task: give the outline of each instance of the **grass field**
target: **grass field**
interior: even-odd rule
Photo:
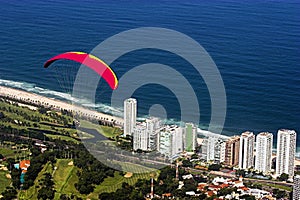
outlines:
[[[78,183],[78,178],[77,174],[78,168],[76,167],[72,167],[74,168],[70,171],[69,175],[66,180],[66,183],[63,189],[62,193],[65,194],[73,194],[80,197],[84,197],[84,195],[81,195],[76,189],[74,184],[77,183]]]
[[[125,177],[120,175],[119,172],[115,172],[114,175],[114,177],[107,177],[100,185],[96,186],[94,192],[87,196],[88,198],[93,199],[98,199],[98,195],[101,193],[108,192],[108,193],[113,192],[122,187],[122,183],[125,182],[131,185],[133,185],[140,179],[148,179],[150,178],[150,174],[149,173],[141,174],[133,174],[133,176],[129,178],[125,178]]]
[[[43,174],[47,172],[51,174],[52,174],[53,170],[53,167],[51,163],[49,162],[47,163],[46,163],[42,170],[39,173],[37,177],[34,182],[34,185],[27,190],[25,191],[20,191],[18,200],[19,199],[37,199],[38,192],[39,182],[43,177]]]
[[[62,135],[56,135],[48,134],[44,134],[48,137],[54,139],[58,139],[67,141],[71,141],[77,144],[78,144],[81,142],[71,137]]]
[[[97,130],[98,132],[106,137],[116,138],[114,137],[121,135],[122,133],[120,129],[115,127],[102,126],[102,125],[95,124],[85,120],[81,120],[80,122],[80,126],[84,128],[93,129]]]
[[[13,157],[15,155],[14,150],[13,150],[10,148],[5,147],[1,146],[0,147],[0,154],[1,154],[5,157],[10,158],[8,157]]]
[[[7,175],[8,171],[0,171],[0,195],[5,189],[5,188],[11,184],[11,180],[7,178],[6,177],[6,173]]]
[[[293,189],[294,188],[286,186],[275,184],[270,184],[266,183],[266,184],[263,185],[265,186],[269,186],[270,187],[279,189],[284,190],[291,192]]]
[[[63,194],[74,194],[78,196],[81,196],[74,186],[74,184],[78,182],[78,178],[76,174],[77,170],[77,168],[73,165],[67,165],[73,160],[69,159],[58,159],[55,165],[57,168],[53,175],[53,180],[55,184],[55,188],[56,192],[54,200],[55,199],[59,199],[60,195]]]
[[[6,121],[0,121],[0,125],[1,124],[8,127],[9,126],[16,129],[20,129],[37,128],[37,129],[53,131],[55,128],[55,131],[63,135],[67,132],[71,134],[77,133],[75,129],[69,128],[64,127],[64,121],[63,119],[67,120],[67,123],[71,124],[74,120],[70,117],[65,115],[61,116],[54,111],[51,111],[43,114],[37,111],[32,110],[26,107],[22,107],[4,102],[0,101],[0,111],[3,112],[5,117],[10,120]]]

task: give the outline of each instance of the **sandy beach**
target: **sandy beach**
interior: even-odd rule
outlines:
[[[4,97],[8,97],[12,99],[19,100],[39,106],[40,105],[54,109],[61,110],[59,109],[64,109],[70,111],[78,113],[85,116],[99,120],[103,120],[112,122],[113,120],[117,126],[123,127],[124,123],[123,119],[118,117],[113,116],[102,113],[78,106],[62,101],[42,96],[37,94],[24,91],[17,89],[1,86],[0,87],[0,96]],[[300,159],[295,159],[294,165],[300,165]],[[25,106],[25,104],[18,104],[21,106]],[[34,107],[29,105],[31,109],[34,109]],[[223,136],[225,139],[229,137],[227,136]],[[274,153],[272,157],[275,157]],[[207,133],[208,131],[204,132]]]
[[[117,117],[109,115],[92,110],[78,106],[58,100],[50,98],[20,90],[12,88],[1,86],[0,87],[0,96],[5,97],[7,97],[15,100],[19,100],[39,106],[40,105],[54,109],[60,110],[63,109],[70,111],[75,112],[81,115],[85,116],[99,120],[103,120],[107,121],[112,122],[114,121],[117,126],[123,126],[124,123],[122,118]]]

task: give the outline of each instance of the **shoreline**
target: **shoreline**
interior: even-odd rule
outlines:
[[[71,112],[75,112],[87,117],[93,118],[99,120],[103,120],[111,122],[115,122],[116,126],[123,126],[124,122],[122,118],[113,116],[96,111],[91,110],[80,106],[75,105],[59,100],[50,98],[18,89],[8,87],[4,86],[0,86],[0,96],[5,98],[9,98],[19,101],[17,100],[38,106],[43,106],[47,107],[51,109],[62,110],[60,109],[66,110]]]
[[[52,98],[47,97],[34,93],[6,86],[0,86],[0,97],[5,97],[26,102],[38,106],[44,106],[53,109],[59,110],[63,109],[69,111],[80,113],[82,115],[93,118],[97,120],[103,120],[111,122],[114,121],[116,126],[123,127],[124,123],[123,118],[118,117],[102,113],[101,112],[92,110],[63,101]],[[206,136],[211,136],[226,139],[230,138],[230,136],[224,135],[220,135],[203,129],[197,128],[197,133]],[[295,166],[300,164],[300,158],[296,157],[295,162]],[[272,149],[275,150],[277,149]]]

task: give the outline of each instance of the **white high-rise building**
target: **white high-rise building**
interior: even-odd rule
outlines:
[[[225,148],[224,143],[225,141],[218,137],[211,136],[207,138],[206,143],[206,149],[207,157],[206,155],[207,162],[208,162],[212,161],[216,163],[220,163],[225,161]]]
[[[155,150],[157,147],[157,140],[159,131],[161,127],[161,121],[157,118],[151,117],[153,118],[146,119],[146,126],[149,139],[148,140],[148,149],[151,150]]]
[[[300,200],[300,175],[296,175],[294,178],[293,194],[293,200]]]
[[[260,172],[267,173],[271,171],[272,162],[272,158],[273,140],[273,134],[268,132],[261,132],[263,133],[259,133],[256,138],[256,153],[255,166],[255,170],[259,171]]]
[[[132,135],[134,130],[135,125],[136,126],[137,108],[137,100],[133,98],[129,98],[124,101],[124,136],[128,135]]]
[[[136,150],[141,149],[139,150],[147,151],[148,149],[148,142],[149,138],[146,126],[146,123],[143,123],[139,124],[134,127],[133,136],[133,149]]]
[[[171,126],[167,126],[162,129],[159,133],[159,141],[157,147],[157,149],[160,153],[165,155],[171,157],[183,151],[183,129],[180,127],[173,125]]]
[[[296,148],[296,133],[294,130],[280,129],[277,134],[277,147],[276,168],[276,175],[279,176],[284,173],[289,175],[289,179],[292,179],[294,175],[294,164]]]
[[[226,146],[226,142],[224,141],[220,143],[220,163],[224,163],[225,161]]]
[[[166,156],[171,156],[171,144],[172,140],[171,137],[171,133],[165,130],[163,130],[159,132],[158,143],[157,147],[157,151]]]
[[[172,134],[172,155],[173,155],[183,152],[184,148],[183,143],[183,128],[179,127],[177,127],[171,130]]]
[[[186,123],[185,127],[184,142],[184,147],[186,152],[194,152],[196,148],[196,140],[197,128],[194,124],[190,123]]]
[[[216,137],[208,137],[207,142],[207,159],[208,163],[210,161],[215,161],[216,147],[215,149],[216,145],[216,142],[217,144],[218,138]]]
[[[244,169],[248,169],[254,166],[254,148],[255,134],[254,136],[253,132],[247,131],[243,133],[242,132],[240,139],[240,143],[239,162],[239,168]]]

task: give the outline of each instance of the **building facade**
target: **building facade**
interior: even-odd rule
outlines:
[[[171,157],[179,153],[183,152],[183,129],[180,127],[173,125],[171,126],[167,126],[162,129],[159,133],[159,139],[157,147],[158,147],[157,150],[162,154],[166,156]]]
[[[230,138],[226,141],[225,148],[225,159],[224,164],[228,165],[229,166],[237,166],[239,162],[239,156],[240,140],[240,136],[234,136]]]
[[[220,163],[224,163],[225,161],[226,147],[226,142],[224,141],[220,143]]]
[[[146,123],[143,123],[139,124],[134,127],[133,136],[133,148],[135,151],[139,149],[145,151],[149,150],[148,149],[148,145],[149,137],[146,126]]]
[[[132,136],[134,129],[135,125],[136,127],[137,108],[137,100],[133,98],[129,98],[124,101],[124,136],[128,135]]]
[[[185,151],[190,152],[194,152],[196,148],[196,139],[197,129],[195,125],[191,123],[186,123],[185,128],[185,141],[184,145]]]
[[[254,150],[255,134],[254,136],[253,132],[247,131],[243,133],[242,133],[240,138],[240,142],[239,161],[239,168],[244,169],[248,169],[254,166]]]
[[[293,194],[293,200],[300,200],[300,175],[296,175],[294,178]]]
[[[149,139],[148,140],[148,148],[149,150],[153,150],[157,149],[157,143],[158,139],[159,131],[162,125],[160,120],[157,118],[152,118],[146,119],[145,124],[146,122],[146,127]]]
[[[279,176],[284,173],[289,175],[289,179],[292,179],[294,175],[294,164],[296,148],[296,133],[294,130],[280,129],[277,134],[277,147],[276,168],[276,175]]]
[[[211,136],[206,139],[206,158],[207,162],[211,162],[218,163],[224,162],[225,158],[225,145],[224,147],[225,141],[218,137],[214,136]],[[223,157],[223,161],[221,161],[222,159],[222,155]]]
[[[261,132],[263,133],[259,133],[256,138],[256,153],[255,166],[255,170],[259,171],[260,172],[267,173],[271,171],[272,162],[272,158],[273,140],[273,134],[268,132]]]

